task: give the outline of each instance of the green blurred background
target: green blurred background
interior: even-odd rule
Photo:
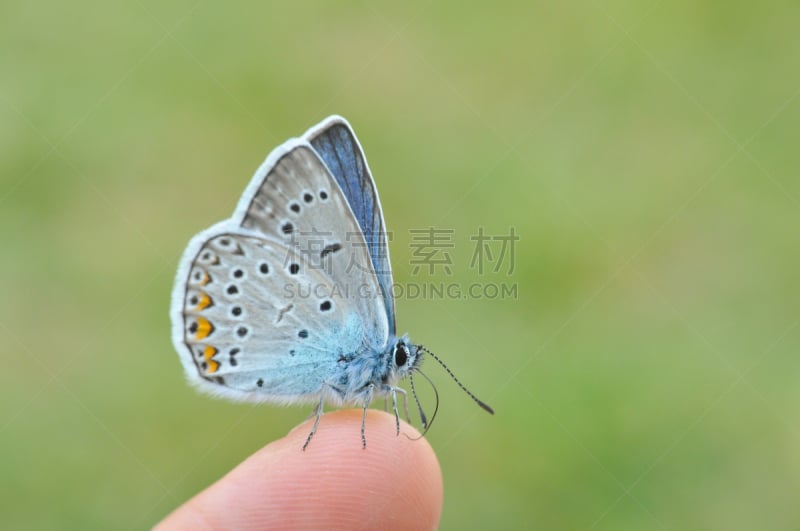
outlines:
[[[440,415],[428,437],[441,459],[446,493],[441,528],[640,529],[793,529],[800,523],[800,386],[800,279],[798,272],[800,70],[797,2],[515,2],[495,7],[457,2],[282,2],[269,5],[187,2],[4,2],[0,7],[0,345],[0,479],[4,528],[146,528],[250,454],[304,419],[309,409],[242,406],[200,396],[187,386],[169,339],[169,295],[178,258],[191,235],[229,215],[254,170],[272,148],[334,112],[348,117],[366,149],[394,238],[391,250],[398,282],[508,283],[518,285],[518,299],[400,299],[398,327],[435,350],[498,414],[486,416],[436,366],[426,365],[442,396]],[[412,274],[409,228],[453,229],[452,273]],[[520,237],[512,276],[469,268],[473,236],[479,227],[496,236],[514,227]]]

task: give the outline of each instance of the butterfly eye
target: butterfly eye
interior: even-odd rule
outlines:
[[[397,345],[394,353],[395,359],[395,364],[398,368],[404,366],[407,362],[408,354],[405,345],[401,343]]]

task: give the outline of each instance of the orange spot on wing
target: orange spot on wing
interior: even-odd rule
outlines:
[[[215,347],[211,346],[206,346],[203,353],[204,359],[209,360],[215,356],[218,351]]]
[[[209,273],[204,273],[201,281],[201,285],[205,286],[206,285],[212,280],[208,274]]]
[[[209,374],[217,372],[220,366],[220,362],[218,362],[212,359],[218,352],[218,349],[213,346],[209,345],[204,347],[202,354],[203,360],[204,360],[200,366],[202,370]]]
[[[212,300],[209,295],[205,294],[206,293],[201,293],[197,307],[199,310],[203,310],[207,308],[212,305]]]
[[[209,336],[213,332],[214,328],[212,324],[206,318],[199,317],[197,320],[197,324],[196,339],[203,339]]]

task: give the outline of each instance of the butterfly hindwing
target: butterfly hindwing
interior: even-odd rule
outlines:
[[[392,289],[392,276],[385,224],[376,186],[372,177],[362,149],[350,125],[344,118],[333,116],[308,131],[305,136],[323,160],[333,175],[344,194],[358,222],[368,247],[373,267],[377,275],[383,296],[391,334],[395,334],[395,313]]]
[[[206,389],[235,397],[263,399],[279,402],[307,401],[315,399],[340,357],[358,348],[364,331],[360,316],[349,307],[350,302],[336,291],[330,279],[320,271],[295,268],[296,262],[286,260],[289,248],[274,239],[232,231],[220,233],[209,238],[197,251],[189,269],[183,306],[183,343]]]

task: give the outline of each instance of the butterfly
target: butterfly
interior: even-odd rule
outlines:
[[[324,404],[363,406],[361,440],[366,448],[365,426],[367,409],[375,397],[391,398],[399,435],[397,397],[400,393],[408,417],[407,392],[396,384],[406,376],[413,378],[426,354],[437,360],[472,399],[490,413],[494,411],[468,390],[430,350],[396,333],[394,298],[386,228],[377,191],[361,147],[348,121],[333,115],[307,131],[301,138],[290,139],[272,151],[256,172],[241,197],[233,215],[192,237],[180,260],[171,300],[172,340],[190,382],[204,392],[236,400],[292,404],[313,404],[316,419],[303,447],[304,451],[318,428]],[[430,425],[414,392],[424,428]]]

